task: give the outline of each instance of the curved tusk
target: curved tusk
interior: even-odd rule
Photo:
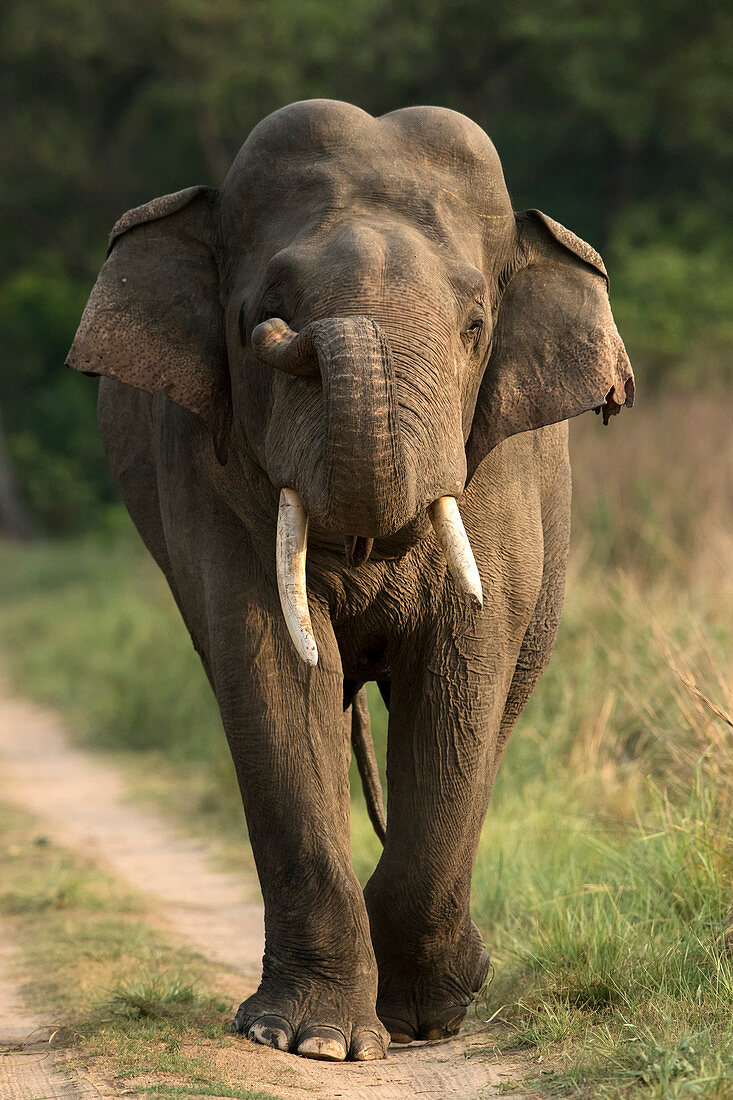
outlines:
[[[430,506],[428,512],[439,543],[445,555],[449,569],[459,590],[476,607],[482,607],[483,601],[481,581],[474,557],[455,498],[451,496],[443,496],[434,501]]]
[[[306,584],[306,563],[308,518],[297,491],[282,487],[279,500],[276,547],[276,559],[278,591],[286,625],[298,654],[307,664],[315,666],[319,659],[309,611]]]

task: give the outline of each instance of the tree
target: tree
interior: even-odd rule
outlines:
[[[26,540],[32,536],[34,527],[29,513],[17,490],[13,473],[9,460],[5,444],[3,424],[0,417],[0,536]]]

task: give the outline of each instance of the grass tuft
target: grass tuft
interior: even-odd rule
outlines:
[[[152,974],[141,974],[132,982],[118,984],[111,993],[107,1005],[114,1014],[131,1018],[156,1020],[179,1019],[205,1007],[210,1009],[211,1005],[202,998],[200,991],[180,973],[171,973],[163,971]],[[222,1012],[226,1005],[220,1004],[217,1008]]]

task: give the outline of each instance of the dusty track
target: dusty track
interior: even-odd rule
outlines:
[[[0,688],[0,798],[24,807],[48,824],[56,842],[91,856],[104,868],[151,896],[156,924],[189,943],[214,962],[241,975],[241,995],[246,996],[257,984],[263,947],[263,913],[256,880],[214,870],[205,844],[180,838],[161,819],[125,804],[125,782],[113,768],[71,746],[57,716],[26,701],[11,698]],[[285,1100],[311,1095],[328,1100],[402,1100],[414,1097],[426,1100],[475,1100],[493,1095],[493,1087],[514,1077],[512,1067],[468,1055],[486,1040],[481,1035],[407,1048],[392,1048],[385,1062],[330,1064],[311,1062],[242,1041],[242,1085],[270,1090]],[[14,1085],[11,1091],[7,1077],[0,1076],[0,1100],[33,1100],[37,1097],[76,1096],[85,1091],[107,1096],[85,1081],[69,1082],[54,1072],[51,1059],[32,1051],[0,1059],[0,1072],[12,1068]],[[0,953],[0,1049],[10,1039],[17,1041],[44,1022],[33,1017],[21,1018],[13,993],[10,969]],[[50,1076],[38,1078],[40,1064]],[[515,1100],[526,1094],[512,1093]]]

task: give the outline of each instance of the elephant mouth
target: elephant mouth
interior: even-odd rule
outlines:
[[[280,495],[278,513],[276,547],[276,564],[278,591],[286,626],[298,655],[305,663],[314,666],[318,663],[318,651],[309,611],[306,580],[306,560],[308,540],[308,515],[297,492],[290,488],[282,488]],[[455,497],[442,495],[428,507],[428,514],[437,539],[458,590],[474,609],[480,608],[483,604],[481,580]],[[374,539],[351,535],[346,541],[347,562],[352,565],[362,565],[369,559]]]
[[[374,539],[361,536],[347,536],[345,540],[345,553],[347,565],[352,568],[357,568],[363,565],[368,561],[371,554],[374,543]]]

